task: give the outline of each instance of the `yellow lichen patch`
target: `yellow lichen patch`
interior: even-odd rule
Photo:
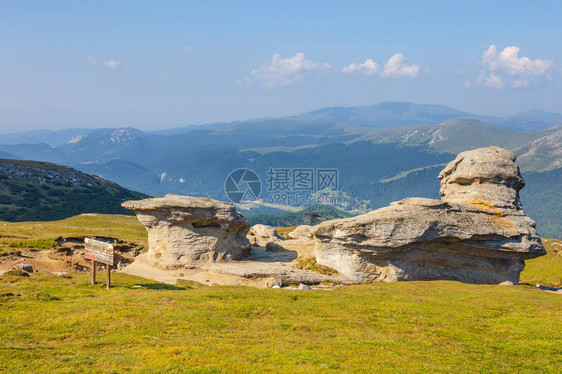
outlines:
[[[467,203],[476,207],[482,210],[487,213],[497,214],[501,214],[502,210],[494,206],[492,202],[488,200],[478,199],[475,199],[467,201]]]
[[[504,212],[502,209],[495,207],[491,201],[476,199],[466,202],[469,204],[478,208],[489,215],[487,217],[490,222],[494,228],[507,230],[514,231],[514,226],[512,222],[508,219],[503,217]]]

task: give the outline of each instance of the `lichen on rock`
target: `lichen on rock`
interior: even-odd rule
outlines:
[[[334,268],[354,282],[447,279],[471,283],[501,283],[506,281],[517,283],[525,260],[543,255],[545,251],[535,229],[535,222],[525,216],[519,197],[519,191],[524,185],[513,153],[497,147],[490,147],[463,152],[440,173],[442,199],[408,198],[372,212],[357,217],[328,221],[314,227],[312,231],[315,242],[315,253],[318,263]]]

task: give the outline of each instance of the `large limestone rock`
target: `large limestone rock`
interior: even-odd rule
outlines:
[[[136,201],[123,202],[122,206],[135,212],[139,221],[147,228],[148,233],[149,249],[144,259],[157,266],[165,268],[176,268],[196,263],[221,260],[236,260],[248,255],[250,251],[250,244],[246,236],[250,227],[244,220],[243,216],[236,211],[235,207],[231,204],[207,198],[200,198],[167,194],[162,197],[152,198]]]
[[[525,260],[543,255],[545,251],[535,229],[535,223],[524,214],[519,198],[519,191],[524,185],[512,152],[496,147],[489,147],[461,153],[440,174],[442,200],[411,198],[393,203],[389,206],[357,217],[328,221],[313,227],[311,231],[315,244],[314,251],[318,263],[334,268],[353,282],[450,279],[470,283],[487,283],[518,282]]]

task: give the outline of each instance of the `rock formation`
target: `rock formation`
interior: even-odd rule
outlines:
[[[489,147],[461,153],[439,174],[442,199],[408,198],[372,212],[355,217],[328,221],[315,226],[299,226],[284,240],[272,227],[256,224],[248,236],[256,246],[252,249],[246,235],[250,228],[231,204],[208,199],[173,195],[123,203],[124,207],[135,211],[140,222],[148,228],[149,248],[142,260],[160,268],[190,267],[199,269],[206,282],[211,275],[226,282],[247,282],[258,279],[281,279],[285,282],[310,283],[329,280],[344,283],[358,283],[376,281],[429,280],[454,280],[470,283],[517,283],[526,259],[537,257],[546,253],[536,232],[534,222],[524,214],[519,197],[519,190],[525,186],[512,152],[496,147]],[[339,274],[330,277],[296,268],[294,261],[298,257],[316,257],[317,263],[335,269]]]
[[[242,215],[236,211],[235,207],[231,204],[207,198],[200,198],[167,194],[162,197],[152,198],[136,201],[123,202],[122,206],[135,212],[139,221],[147,228],[148,233],[149,249],[145,256],[148,261],[156,266],[163,268],[177,268],[196,263],[220,260],[239,259],[249,254],[250,250],[250,244],[246,236],[250,227],[245,221]]]
[[[470,283],[487,283],[518,282],[525,260],[545,254],[545,250],[535,230],[535,223],[524,214],[519,199],[519,191],[524,185],[512,152],[496,147],[490,147],[460,153],[440,174],[442,199],[408,198],[372,212],[355,217],[324,222],[311,228],[317,262],[335,269],[353,282],[447,279]],[[306,232],[310,228],[296,229],[300,232]]]

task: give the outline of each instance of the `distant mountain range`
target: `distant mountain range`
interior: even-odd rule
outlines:
[[[328,108],[295,116],[272,119],[256,119],[220,125],[193,126],[157,132],[147,132],[131,128],[82,130],[76,129],[46,134],[35,133],[37,143],[12,144],[18,135],[0,136],[0,157],[47,161],[73,167],[86,173],[98,175],[130,189],[153,195],[176,193],[228,200],[224,190],[225,179],[233,169],[250,168],[260,176],[263,186],[262,198],[266,198],[267,171],[271,168],[330,168],[339,170],[339,207],[349,211],[374,209],[408,196],[438,197],[439,183],[436,178],[440,169],[460,151],[494,145],[513,150],[518,156],[518,162],[528,179],[529,190],[536,179],[547,185],[542,186],[549,194],[562,193],[562,180],[557,170],[562,167],[562,114],[534,111],[503,118],[473,115],[446,107],[390,102],[360,108]],[[547,195],[541,194],[542,198],[534,206],[544,205],[539,216],[547,217],[556,204],[549,201]],[[562,223],[550,223],[548,232],[562,235]],[[269,212],[263,206],[252,210],[261,214]],[[50,142],[39,142],[42,135],[50,137]],[[271,208],[271,212],[279,212],[279,206]]]
[[[362,107],[336,107],[326,108],[286,118],[298,121],[321,123],[332,123],[368,126],[382,128],[414,124],[437,124],[452,119],[477,119],[494,125],[500,128],[512,131],[536,131],[562,124],[562,114],[536,110],[529,111],[503,117],[482,115],[460,111],[446,106],[438,105],[427,105],[402,102],[386,102],[378,104]]]
[[[385,102],[361,107],[329,107],[296,115],[279,118],[260,118],[226,123],[221,125],[228,127],[238,127],[262,125],[267,127],[275,126],[280,123],[285,127],[295,127],[303,124],[324,125],[338,125],[342,127],[353,125],[365,126],[379,128],[388,128],[397,126],[426,124],[433,125],[441,123],[451,119],[476,119],[513,132],[532,132],[546,129],[556,125],[562,125],[562,114],[538,110],[532,110],[508,116],[491,116],[465,112],[441,105],[432,105],[403,102]],[[53,147],[77,140],[97,130],[89,128],[72,128],[61,130],[35,130],[31,131],[0,134],[0,144],[33,144],[44,143]],[[197,130],[217,129],[222,127],[214,123],[209,124],[193,125],[169,129],[146,131],[153,135],[171,135],[180,134]]]

